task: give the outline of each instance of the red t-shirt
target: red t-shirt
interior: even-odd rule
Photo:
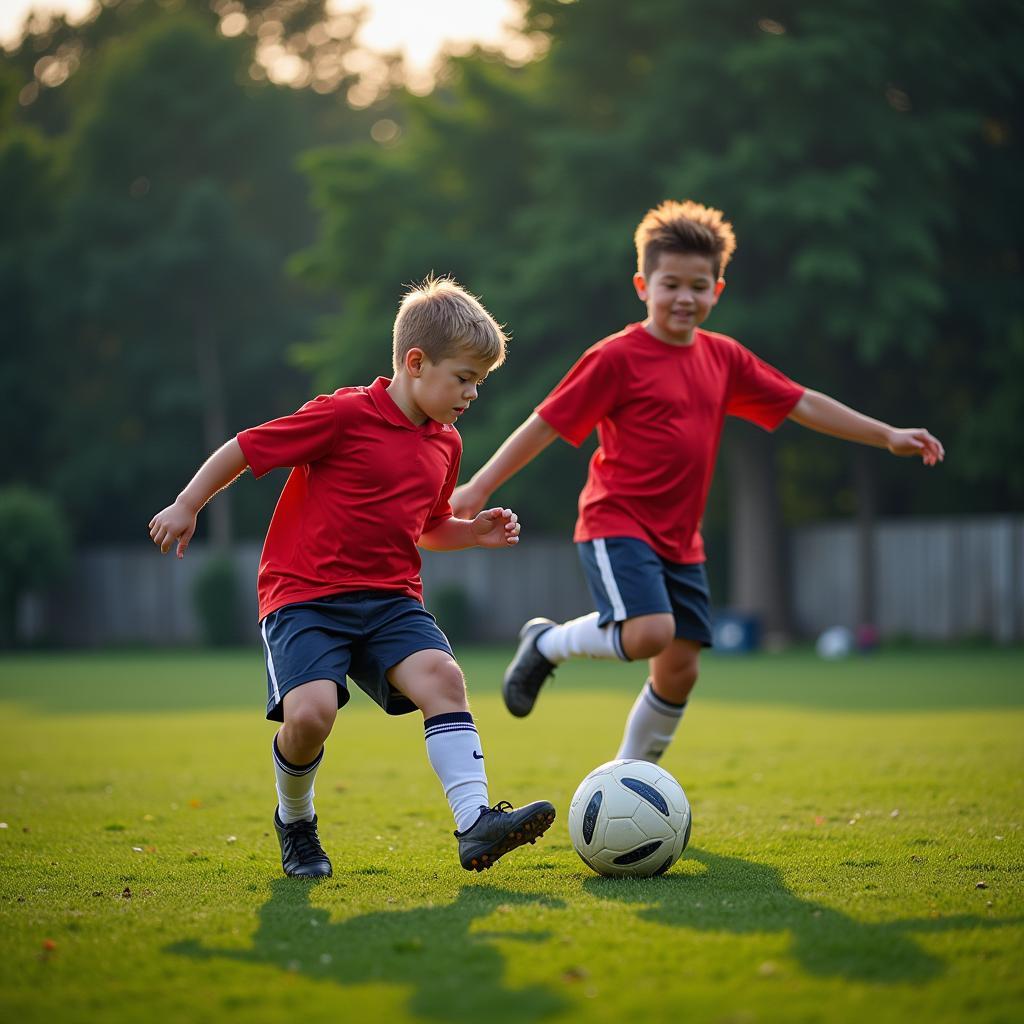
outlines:
[[[617,536],[644,539],[660,556],[677,563],[703,562],[704,550],[700,529],[725,415],[735,415],[773,431],[790,412],[805,390],[728,336],[696,330],[691,346],[665,344],[636,323],[590,347],[536,411],[556,432],[578,447],[596,426],[600,445],[591,460],[587,482],[580,496],[575,541]]]
[[[259,618],[283,606],[341,592],[366,589],[398,591],[422,601],[421,562],[417,540],[451,516],[450,497],[457,479],[462,447],[461,438],[453,426],[429,420],[422,426],[413,425],[385,391],[391,380],[379,377],[371,386],[347,387],[311,400],[293,414],[238,433],[237,439],[256,478],[275,468],[293,467],[277,504],[261,555],[258,578]]]

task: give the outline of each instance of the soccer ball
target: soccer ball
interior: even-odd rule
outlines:
[[[673,776],[657,765],[642,760],[620,759],[601,764],[584,778],[573,797],[568,814],[570,838],[576,851],[586,864],[600,875],[646,877],[664,873],[681,856],[691,836],[691,811],[685,793]]]
[[[816,651],[819,657],[826,660],[840,660],[850,655],[854,647],[854,636],[850,630],[842,626],[836,626],[826,629],[818,638],[816,644]]]

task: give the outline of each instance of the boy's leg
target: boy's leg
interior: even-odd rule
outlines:
[[[388,680],[421,710],[424,718],[424,730],[428,758],[443,787],[459,830],[468,829],[489,804],[488,789],[480,738],[468,706],[464,680],[461,670],[452,657],[442,650],[422,650],[406,658],[388,672]]]
[[[323,756],[323,745],[333,726],[337,713],[337,685],[331,680],[316,680],[298,686],[284,695],[283,704],[284,722],[274,738],[273,747],[277,790],[279,803],[278,816],[282,824],[314,818],[313,800],[315,775]]]
[[[265,647],[268,689],[267,719],[282,723],[272,743],[278,805],[274,813],[274,826],[281,846],[282,866],[287,875],[302,877],[327,877],[333,872],[330,861],[320,845],[313,801],[315,776],[323,756],[323,745],[333,726],[339,708],[349,700],[345,679],[350,659],[345,631],[358,628],[358,620],[337,599],[322,600],[288,605],[269,615],[260,623]]]
[[[332,865],[320,843],[317,828],[318,821],[313,804],[315,775],[323,757],[325,741],[330,732],[337,714],[337,684],[331,680],[314,680],[287,691],[282,700],[284,723],[272,741],[278,806],[274,816],[274,824],[281,849],[283,869],[288,876],[307,878],[329,877],[332,873]]]
[[[554,808],[545,801],[537,801],[517,809],[504,802],[490,808],[482,745],[468,705],[462,672],[452,656],[443,650],[427,649],[412,653],[387,671],[387,681],[420,708],[423,714],[428,758],[441,783],[455,818],[462,866],[471,870],[485,870],[507,852],[527,842],[531,843],[549,827],[555,816]]]
[[[628,717],[622,742],[615,758],[631,758],[657,763],[671,742],[685,711],[688,698],[697,678],[701,644],[687,639],[677,638],[660,654],[650,659],[651,677],[647,680]]]
[[[607,538],[581,543],[577,546],[590,591],[599,610],[558,625],[546,619],[532,619],[521,629],[519,647],[504,676],[503,695],[510,713],[522,718],[531,711],[541,686],[557,665],[573,657],[631,660],[650,657],[665,649],[675,633],[670,599],[662,577],[662,562],[646,542],[633,538]]]
[[[639,759],[657,762],[671,742],[684,713],[690,693],[697,680],[700,650],[712,642],[710,596],[706,572],[703,564],[680,564],[663,561],[664,581],[671,600],[676,637],[663,650],[650,658],[650,677],[633,706],[627,721],[622,742],[617,757]]]

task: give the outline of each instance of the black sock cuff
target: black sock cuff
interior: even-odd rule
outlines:
[[[440,725],[459,723],[466,723],[473,724],[473,718],[471,712],[462,712],[448,713],[436,715],[424,720],[424,726],[425,730]]]
[[[424,721],[425,739],[429,739],[442,733],[469,732],[476,734],[477,730],[470,712],[458,712],[436,715]]]
[[[663,711],[667,714],[681,714],[687,705],[687,701],[678,704],[668,701],[656,693],[653,689],[652,681],[648,679],[645,685],[645,695],[655,708]]]
[[[323,746],[315,759],[310,763],[306,765],[295,765],[288,761],[281,755],[277,742],[277,737],[275,733],[273,740],[273,755],[276,763],[285,771],[290,774],[298,776],[307,774],[315,769],[321,762],[324,754],[324,750]]]
[[[616,621],[613,625],[613,642],[616,654],[619,659],[626,662],[631,662],[632,660],[625,652],[622,641],[622,622]]]

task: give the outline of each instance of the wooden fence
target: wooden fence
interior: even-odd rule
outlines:
[[[999,643],[1024,642],[1024,516],[986,518],[887,520],[879,522],[874,542],[877,624],[884,636],[941,641],[984,637]],[[70,577],[52,593],[26,601],[21,609],[22,631],[33,637],[68,646],[197,644],[203,635],[193,607],[192,590],[211,552],[195,543],[184,560],[160,556],[150,547],[93,548],[78,552]],[[564,540],[530,538],[512,551],[425,552],[423,573],[427,607],[451,608],[451,594],[460,592],[471,613],[473,638],[487,642],[509,642],[525,619],[540,613],[560,620],[590,611],[591,604],[572,544]],[[856,626],[860,579],[855,526],[847,521],[801,527],[790,537],[790,571],[794,614],[798,632],[809,637],[832,625]],[[259,545],[241,545],[234,554],[245,606],[241,612],[249,639],[257,640],[255,586]]]
[[[884,636],[932,640],[986,638],[1001,643],[1024,642],[1024,516],[973,518],[882,520],[876,528],[873,547],[876,623]],[[799,632],[812,635],[831,625],[856,626],[860,580],[856,528],[849,522],[816,524],[793,531],[791,564],[795,621]]]

